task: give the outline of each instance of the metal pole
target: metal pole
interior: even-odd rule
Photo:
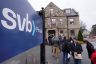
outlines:
[[[27,56],[26,54],[25,60],[25,64],[28,64],[27,57]]]
[[[42,14],[43,26],[42,25],[43,31],[43,42],[40,46],[40,61],[41,59],[40,64],[45,64],[45,14],[43,6],[42,8],[42,13],[41,11]]]
[[[69,26],[68,22],[69,24],[68,20],[68,16],[66,16],[67,18],[67,36],[69,39],[69,29],[68,24]]]

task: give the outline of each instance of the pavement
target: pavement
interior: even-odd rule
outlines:
[[[59,54],[59,58],[58,59],[52,56],[52,50],[51,46],[47,45],[46,46],[46,64],[63,64],[63,56],[62,52],[60,53]],[[82,56],[83,56],[82,63],[83,64],[91,64],[90,59],[88,57],[87,49],[86,48],[86,44],[82,44],[83,51]],[[89,40],[93,45],[94,46],[96,47],[96,39],[92,39],[88,38],[85,40]],[[68,61],[68,64],[74,64],[74,62],[71,56],[69,63]]]
[[[0,63],[1,64],[40,64],[40,46],[37,46],[27,51],[16,56],[12,58],[7,61],[3,62],[5,63]],[[45,49],[46,53],[46,64],[63,64],[63,59],[62,61],[63,56],[62,52],[60,53],[59,54],[59,58],[58,59],[52,56],[52,50],[51,46],[47,45],[45,46],[46,50]],[[86,44],[83,44],[82,46],[83,50],[83,54],[82,52],[83,57],[82,64],[92,64],[90,62],[90,58],[89,60],[86,48]],[[95,46],[96,46],[96,39],[86,39],[92,42],[91,43]],[[71,56],[71,60],[70,58],[69,64],[74,64],[74,62]]]
[[[63,56],[62,52],[60,53],[59,54],[59,58],[58,59],[52,56],[52,50],[51,46],[46,45],[46,61],[47,63],[45,64],[64,64],[62,62],[64,61],[62,60]],[[89,60],[86,48],[86,44],[83,44],[82,46],[83,50],[82,57],[83,55],[82,64],[90,64],[90,58]],[[68,64],[74,64],[74,62],[71,56],[69,63],[68,61]]]

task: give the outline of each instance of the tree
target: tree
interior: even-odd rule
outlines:
[[[83,31],[86,30],[86,24],[82,21],[80,21],[80,29],[81,33],[85,32]]]
[[[80,30],[79,29],[78,37],[78,41],[83,41],[83,36]]]
[[[93,25],[91,30],[91,34],[96,35],[96,24],[94,25]]]

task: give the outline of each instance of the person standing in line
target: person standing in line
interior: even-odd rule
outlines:
[[[93,64],[96,64],[96,47],[93,49],[95,49],[91,56],[91,60]]]
[[[85,40],[84,43],[86,43],[86,47],[88,54],[89,59],[91,59],[91,56],[94,51],[94,47],[89,41]],[[91,63],[92,64],[93,64],[92,60]]]
[[[65,36],[63,39],[62,49],[63,53],[63,64],[68,64],[68,53],[70,53],[70,50],[68,41]]]
[[[74,64],[81,64],[81,60],[83,59],[77,59],[76,56],[78,56],[80,53],[81,57],[83,55],[81,55],[83,51],[82,48],[81,44],[79,44],[77,39],[73,39],[74,41],[71,45],[71,50],[74,61]]]
[[[48,37],[48,44],[51,45],[52,49],[52,54],[54,51],[53,43],[52,39],[54,36],[54,34],[50,34]]]
[[[69,55],[68,61],[70,61],[71,53],[71,44],[74,42],[72,37],[71,36],[68,40],[69,44],[70,52],[68,55]]]
[[[56,57],[57,58],[58,58],[59,50],[59,37],[55,35],[52,39],[53,43],[54,43],[53,46],[53,51],[52,55]]]
[[[59,45],[60,53],[62,50],[63,38],[60,34],[59,37]]]
[[[68,41],[71,43],[69,44],[73,43],[73,38],[71,36]]]
[[[53,45],[52,41],[53,35],[51,33],[48,37],[48,43],[49,45]]]

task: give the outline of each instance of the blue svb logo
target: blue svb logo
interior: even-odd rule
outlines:
[[[28,2],[27,0],[7,0],[9,1],[4,0],[0,0],[0,63],[16,55],[29,49],[37,45],[41,44],[43,40],[42,35],[43,37],[42,32],[42,20],[41,18],[31,6]]]

